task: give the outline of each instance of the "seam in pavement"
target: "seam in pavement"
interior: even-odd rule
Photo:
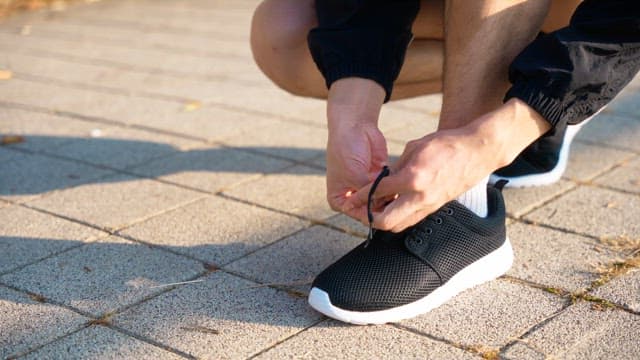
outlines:
[[[326,322],[328,318],[324,314],[321,318],[310,325],[305,327],[299,331],[294,333],[279,340],[265,348],[253,354],[246,358],[248,360],[254,359],[261,355],[278,346],[279,345],[284,343],[296,337],[302,333],[310,329],[319,325],[323,322]]]

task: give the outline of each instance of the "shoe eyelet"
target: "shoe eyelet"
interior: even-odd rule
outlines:
[[[420,238],[417,238],[414,240],[417,245],[421,245],[423,242],[424,241]]]
[[[447,215],[452,215],[454,214],[454,210],[452,209],[447,209],[446,212]]]
[[[427,228],[426,231],[426,233],[430,235],[431,233],[432,235],[433,230],[431,228]]]
[[[436,220],[435,218],[436,224],[442,224],[443,222],[444,221],[440,218],[436,218]]]

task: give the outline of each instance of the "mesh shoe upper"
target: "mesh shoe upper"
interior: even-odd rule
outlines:
[[[372,311],[388,309],[413,302],[428,295],[447,281],[458,272],[470,264],[500,247],[505,242],[505,215],[503,199],[499,191],[491,186],[488,190],[489,215],[485,218],[480,218],[456,201],[452,201],[414,226],[400,233],[377,231],[367,247],[364,242],[330,266],[315,279],[313,286],[322,290],[328,294],[333,305],[346,310],[357,311]]]

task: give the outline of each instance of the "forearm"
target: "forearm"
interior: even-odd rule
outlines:
[[[509,164],[516,158],[518,154],[530,144],[549,130],[551,126],[548,121],[539,114],[535,110],[519,99],[511,99],[498,109],[475,120],[465,127],[465,131],[471,134],[476,140],[480,149],[485,151],[489,170],[491,171]]]

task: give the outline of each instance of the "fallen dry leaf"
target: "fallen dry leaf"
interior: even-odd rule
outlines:
[[[21,143],[25,141],[25,139],[23,136],[15,135],[5,135],[0,138],[0,145],[8,145],[12,144]]]
[[[8,70],[0,70],[0,80],[7,80],[11,79],[13,75],[12,71]]]

